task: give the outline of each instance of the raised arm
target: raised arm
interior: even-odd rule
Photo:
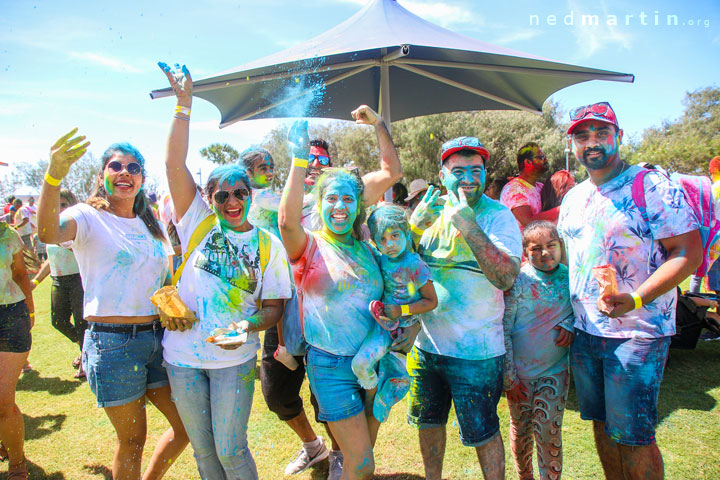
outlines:
[[[176,217],[179,221],[183,217],[192,203],[196,193],[196,186],[190,171],[186,165],[189,137],[190,109],[192,105],[192,79],[188,70],[183,64],[181,72],[176,72],[163,62],[159,62],[158,66],[163,70],[176,96],[177,101],[167,141],[166,156],[166,174]]]
[[[72,164],[84,155],[90,142],[83,142],[85,136],[72,137],[77,131],[76,127],[59,139],[51,148],[50,162],[45,177],[38,202],[37,216],[38,226],[38,238],[44,243],[51,244],[74,240],[77,232],[77,223],[71,219],[60,220],[60,182],[67,175]]]
[[[290,260],[295,261],[301,256],[305,248],[307,240],[305,232],[301,224],[301,218],[304,189],[304,182],[309,151],[308,121],[296,121],[288,133],[288,143],[293,156],[291,168],[286,182],[278,211],[278,224],[284,247]]]
[[[397,152],[389,132],[382,119],[368,105],[363,105],[354,110],[351,114],[357,124],[373,126],[377,136],[380,152],[380,169],[366,174],[362,178],[364,185],[364,200],[366,205],[371,205],[377,202],[385,192],[402,177],[402,169]]]

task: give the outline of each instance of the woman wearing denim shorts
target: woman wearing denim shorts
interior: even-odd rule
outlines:
[[[177,287],[183,301],[196,315],[197,321],[192,323],[184,319],[168,319],[163,342],[165,363],[169,376],[173,397],[191,442],[200,475],[202,479],[255,480],[259,476],[247,443],[247,427],[254,391],[256,358],[260,345],[258,332],[276,324],[281,317],[284,302],[291,294],[289,269],[283,246],[277,238],[246,221],[251,201],[249,180],[241,165],[224,165],[211,171],[205,190],[210,207],[202,198],[186,165],[192,92],[192,80],[186,68],[176,74],[166,64],[160,64],[177,96],[177,105],[168,140],[166,168],[175,215],[174,219],[183,250],[187,256]],[[216,329],[230,326],[230,345],[215,345],[213,341]],[[203,230],[206,219],[213,223]],[[193,236],[200,242],[190,245]],[[194,235],[199,228],[202,234]]]
[[[169,382],[162,364],[162,328],[155,308],[149,300],[150,296],[169,279],[170,247],[142,189],[145,178],[144,157],[128,143],[112,144],[102,155],[102,169],[97,176],[95,190],[87,204],[78,204],[60,213],[60,182],[74,162],[83,155],[89,142],[82,143],[84,136],[73,137],[75,129],[58,140],[51,150],[51,158],[39,201],[38,220],[40,238],[47,244],[69,242],[77,260],[84,290],[84,315],[89,324],[84,336],[83,365],[91,391],[95,394],[98,406],[104,409],[115,429],[118,439],[112,465],[113,479],[136,479],[142,476],[141,463],[146,435],[146,397],[164,414],[171,426],[160,438],[143,478],[160,478],[187,445],[187,436],[176,409],[170,398]]]
[[[0,225],[0,362],[3,372],[0,377],[0,433],[0,460],[9,459],[8,480],[28,479],[24,453],[24,425],[23,418],[15,402],[16,385],[22,369],[28,357],[31,346],[31,329],[34,323],[34,308],[31,285],[26,270],[23,258],[23,243],[19,234],[5,222],[1,220]]]
[[[315,185],[316,202],[322,222],[321,230],[314,232],[305,231],[301,225],[303,186],[309,150],[307,122],[298,122],[291,128],[288,139],[294,158],[279,209],[279,226],[285,248],[293,265],[293,273],[297,284],[306,268],[303,303],[304,333],[309,349],[306,360],[309,382],[319,404],[319,419],[327,422],[344,455],[343,479],[370,478],[374,471],[373,447],[380,423],[372,416],[373,398],[367,397],[352,370],[352,360],[375,323],[367,305],[383,295],[383,281],[379,268],[369,247],[361,241],[361,229],[365,215],[363,204],[364,179],[344,169],[326,169]],[[365,105],[352,112],[357,124],[374,124],[382,152],[396,156],[390,136],[377,114]],[[393,343],[394,351],[411,346],[418,329],[407,328],[407,333]],[[396,179],[392,179],[385,188],[389,188]]]

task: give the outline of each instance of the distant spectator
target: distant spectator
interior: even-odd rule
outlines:
[[[15,195],[11,195],[7,197],[7,202],[3,209],[3,214],[7,214],[9,213],[15,199]]]
[[[406,206],[405,200],[408,195],[408,191],[404,184],[398,182],[393,185],[392,190],[393,197],[392,202],[397,205]]]
[[[484,194],[495,200],[499,201],[502,190],[509,181],[506,177],[500,177],[502,178],[495,179],[490,182]]]
[[[511,209],[521,230],[532,221],[542,220],[557,221],[559,208],[543,212],[540,194],[543,184],[538,181],[549,169],[547,158],[537,143],[533,142],[528,142],[519,149],[517,155],[517,163],[519,172],[518,177],[513,178],[502,190],[500,198],[501,203]]]
[[[428,182],[423,179],[414,179],[410,184],[410,190],[405,199],[407,207],[410,212],[414,211],[414,210],[421,199],[422,199],[429,187]]]
[[[573,176],[568,170],[559,170],[553,174],[543,186],[541,190],[542,211],[547,211],[560,206],[563,198],[571,188],[575,187],[575,181]]]
[[[31,221],[32,213],[28,207],[23,205],[22,199],[16,198],[13,203],[15,210],[13,225],[14,227],[20,235],[25,246],[29,248],[33,248],[32,239],[32,226]]]

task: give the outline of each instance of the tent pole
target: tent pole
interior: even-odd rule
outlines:
[[[389,64],[380,64],[380,90],[379,107],[381,116],[389,133],[391,133],[390,87],[389,84]],[[387,202],[392,202],[392,187],[384,193],[384,200]],[[383,48],[382,53],[383,56],[387,55],[387,49]]]

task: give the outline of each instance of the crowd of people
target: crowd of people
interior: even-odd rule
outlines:
[[[156,214],[145,191],[146,165],[142,154],[129,143],[112,144],[102,156],[93,195],[81,204],[60,183],[90,144],[74,129],[53,144],[36,214],[39,240],[47,244],[47,261],[32,279],[26,271],[22,247],[32,245],[21,203],[15,209],[12,228],[0,221],[0,362],[0,456],[9,460],[9,480],[27,479],[23,419],[15,400],[15,387],[30,350],[34,310],[32,289],[49,274],[52,278],[52,325],[81,349],[76,376],[84,378],[115,429],[117,440],[112,467],[113,479],[160,479],[189,442],[202,479],[256,479],[259,475],[246,438],[259,351],[260,384],[267,407],[296,434],[303,446],[283,472],[290,476],[328,458],[330,480],[371,478],[375,469],[373,445],[394,404],[408,396],[408,422],[417,428],[426,479],[441,479],[450,409],[454,405],[462,445],[474,448],[485,479],[505,478],[505,457],[497,407],[505,391],[512,419],[509,441],[519,478],[532,478],[535,448],[541,479],[559,479],[563,471],[562,422],[572,368],[581,417],[592,422],[597,450],[607,479],[663,478],[663,460],[655,440],[658,394],[674,324],[675,287],[701,265],[703,248],[697,222],[679,186],[657,170],[643,177],[649,222],[632,202],[631,184],[643,167],[623,162],[619,149],[623,133],[608,102],[572,109],[568,136],[574,154],[590,176],[576,187],[569,171],[549,174],[548,160],[540,145],[531,141],[517,150],[517,177],[485,183],[490,153],[476,137],[466,136],[444,142],[438,160],[438,185],[417,178],[404,188],[400,160],[386,125],[374,110],[362,105],[351,113],[357,124],[373,126],[380,150],[379,169],[361,175],[357,169],[334,168],[326,140],[310,139],[307,121],[295,122],[287,136],[292,162],[283,192],[272,191],[275,165],[271,152],[257,147],[242,152],[238,163],[217,167],[199,189],[186,165],[193,95],[191,73],[160,63],[177,100],[168,138],[165,162],[170,193]],[[167,418],[168,426],[143,471],[141,461],[147,435],[146,399]],[[192,315],[170,316],[150,301],[156,291],[171,284]],[[308,420],[300,390],[307,375],[315,419],[323,425],[327,439],[317,434]],[[616,290],[606,292],[593,276],[593,268],[610,265],[617,274]],[[299,321],[307,351],[299,353],[288,334],[291,321]],[[394,203],[379,202],[390,188]]]

